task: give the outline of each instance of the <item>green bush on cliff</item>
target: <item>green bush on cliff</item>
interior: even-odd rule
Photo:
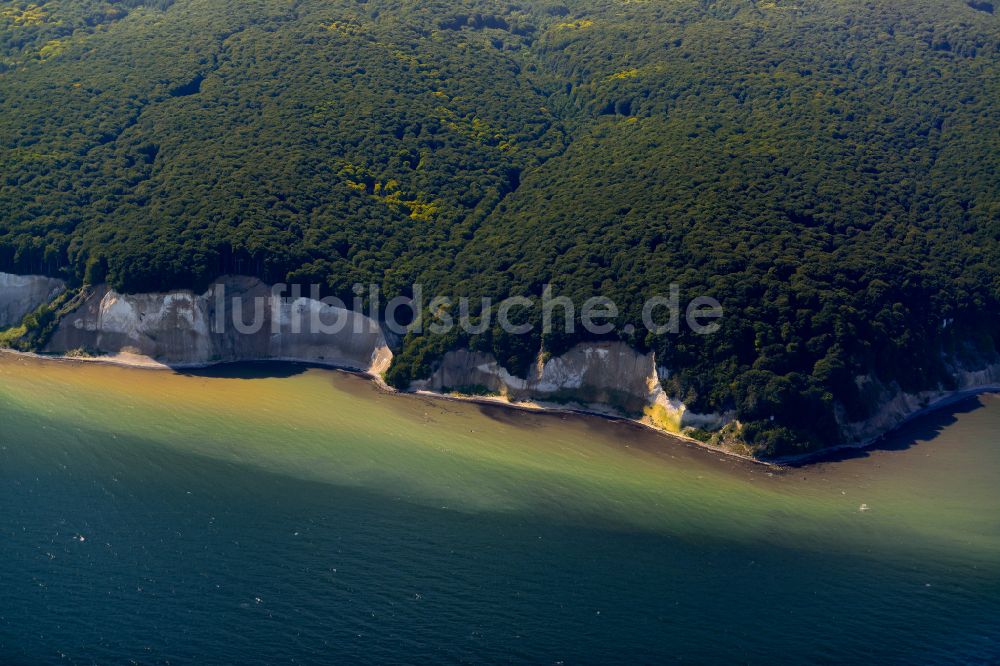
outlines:
[[[43,304],[23,318],[20,324],[0,332],[0,346],[21,351],[38,351],[44,348],[55,331],[62,317],[77,308],[84,300],[88,292],[84,289],[69,289],[58,295],[53,301]]]

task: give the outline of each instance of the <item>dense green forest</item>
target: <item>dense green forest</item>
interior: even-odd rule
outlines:
[[[1000,16],[983,0],[831,0],[584,0],[572,2],[341,0],[3,0],[0,8],[0,270],[53,275],[132,291],[202,286],[222,273],[252,274],[273,282],[319,283],[346,300],[352,284],[375,282],[391,297],[420,282],[428,293],[465,296],[539,295],[545,283],[580,302],[595,294],[615,299],[625,320],[639,324],[642,301],[676,281],[687,296],[711,295],[726,307],[722,330],[710,336],[614,333],[674,370],[664,387],[699,410],[735,408],[751,448],[763,456],[810,449],[836,442],[835,408],[854,418],[866,414],[855,376],[869,374],[914,390],[949,381],[944,358],[976,362],[997,358],[1000,336]],[[525,371],[540,347],[557,354],[582,336],[512,336],[494,328],[480,335],[408,335],[387,378],[398,386],[429,373],[444,350],[462,345],[493,352],[510,370]]]

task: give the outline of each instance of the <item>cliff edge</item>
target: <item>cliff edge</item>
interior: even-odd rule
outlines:
[[[0,272],[0,330],[20,324],[24,317],[42,305],[51,301],[66,289],[66,285],[62,280],[38,275],[16,275]]]
[[[365,315],[307,298],[286,298],[255,277],[228,276],[217,279],[202,295],[183,290],[143,294],[121,294],[104,285],[83,290],[70,302],[42,351],[59,355],[107,356],[126,364],[154,363],[175,367],[205,366],[216,363],[257,360],[282,360],[321,364],[362,371],[378,378],[390,367],[393,356],[388,339],[379,323]],[[670,369],[657,365],[654,354],[643,354],[621,342],[580,343],[559,356],[552,356],[541,350],[526,376],[513,375],[489,353],[460,348],[443,354],[429,377],[412,382],[407,390],[491,399],[546,408],[575,409],[631,419],[657,429],[686,436],[742,454],[752,453],[740,440],[740,425],[735,412],[698,413],[664,391],[662,380],[670,376]],[[842,446],[859,447],[869,445],[914,416],[962,396],[986,390],[1000,390],[1000,358],[944,359],[951,375],[949,384],[913,393],[869,375],[855,378],[866,407],[865,414],[852,416],[839,404],[836,410],[837,435]],[[0,329],[16,326],[29,313],[63,293],[67,285],[56,279],[0,273]]]
[[[325,364],[380,375],[393,357],[378,323],[360,314],[307,298],[290,299],[273,294],[270,287],[255,278],[229,276],[218,279],[203,295],[185,291],[143,294],[120,294],[105,286],[97,287],[79,308],[64,317],[43,351],[62,354],[78,351],[94,354],[135,354],[171,366],[201,366],[214,363],[256,360],[282,360]],[[323,329],[315,332],[309,324],[314,316]]]

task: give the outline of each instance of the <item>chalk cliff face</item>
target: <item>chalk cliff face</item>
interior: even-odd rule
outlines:
[[[412,383],[410,389],[440,392],[479,393],[486,391],[498,394],[511,402],[553,403],[628,417],[670,432],[681,433],[690,428],[714,432],[737,420],[734,412],[701,414],[692,411],[682,402],[665,394],[660,381],[670,371],[656,365],[652,354],[644,355],[620,342],[579,344],[565,354],[537,363],[525,378],[515,376],[499,365],[493,356],[487,353],[459,350],[447,353],[430,378]],[[885,385],[870,377],[858,377],[859,386],[871,408],[869,417],[852,421],[840,407],[837,411],[840,441],[848,445],[862,445],[870,443],[918,413],[957,395],[990,388],[1000,389],[1000,358],[993,363],[976,362],[977,371],[953,365],[954,388],[908,393],[896,385]]]
[[[855,380],[867,403],[872,406],[871,415],[861,420],[849,420],[842,409],[838,409],[837,417],[844,443],[862,445],[872,442],[917,414],[962,395],[984,390],[1000,390],[1000,360],[990,359],[995,362],[977,362],[978,369],[971,369],[953,364],[950,371],[956,386],[948,389],[942,388],[917,392],[905,392],[896,384],[885,384],[870,375],[859,376]]]
[[[217,281],[203,294],[181,291],[147,294],[120,294],[106,287],[99,288],[75,311],[64,317],[45,351],[60,353],[81,349],[101,353],[128,352],[145,356],[168,365],[189,366],[229,361],[278,359],[329,364],[379,374],[387,368],[392,356],[379,325],[363,315],[306,298],[288,299],[272,294],[270,287],[255,278],[225,277]]]
[[[57,279],[41,276],[26,276],[14,275],[0,272],[0,329],[8,328],[19,324],[26,315],[32,312],[45,303],[49,302],[65,290],[65,283]]]
[[[500,394],[512,402],[556,403],[638,419],[650,425],[674,432],[680,432],[685,428],[717,429],[733,419],[731,414],[695,414],[678,400],[669,398],[663,391],[659,379],[667,370],[656,367],[654,355],[640,353],[621,342],[580,343],[562,355],[539,361],[524,378],[512,375],[489,354],[465,350],[458,350],[446,353],[438,368],[429,379],[415,382],[410,387],[414,390],[473,392],[487,391]]]
[[[271,288],[256,278],[230,276],[218,279],[203,295],[186,291],[122,295],[105,286],[94,289],[79,308],[62,318],[45,351],[62,354],[80,349],[107,354],[130,352],[172,366],[197,366],[219,362],[272,359],[319,363],[361,370],[378,376],[388,368],[393,356],[379,323],[361,314],[305,298],[291,299],[272,294]],[[470,394],[495,393],[509,401],[573,407],[631,418],[667,431],[681,433],[692,428],[712,432],[734,423],[722,433],[729,437],[738,430],[734,412],[698,414],[664,392],[661,383],[670,370],[657,366],[654,354],[643,354],[620,342],[580,343],[559,357],[540,355],[526,377],[513,375],[490,354],[462,349],[446,353],[429,379],[412,382],[410,389]],[[864,445],[892,430],[910,417],[958,395],[985,389],[1000,389],[1000,355],[950,363],[954,386],[911,393],[867,375],[855,379],[869,409],[866,417],[852,420],[843,408],[837,407],[838,437],[846,445]],[[19,323],[25,315],[66,290],[62,281],[38,276],[17,276],[0,273],[0,329]]]

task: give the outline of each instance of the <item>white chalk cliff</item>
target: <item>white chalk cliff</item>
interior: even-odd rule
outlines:
[[[220,277],[203,295],[185,291],[145,294],[119,294],[105,286],[93,288],[80,307],[63,317],[44,351],[63,354],[79,350],[102,354],[132,353],[170,366],[201,366],[219,362],[255,360],[285,360],[325,364],[364,371],[378,377],[389,367],[393,354],[379,323],[361,314],[305,298],[289,299],[273,295],[270,287],[254,277]],[[412,382],[410,390],[468,394],[492,393],[510,402],[574,408],[628,417],[669,432],[682,433],[691,428],[714,432],[735,421],[734,412],[701,414],[692,412],[683,402],[666,394],[660,382],[670,371],[657,365],[654,354],[642,354],[621,342],[581,343],[557,357],[541,353],[525,378],[512,374],[490,354],[462,349],[446,352],[429,378]],[[1000,390],[1000,358],[995,354],[948,365],[954,384],[915,393],[903,391],[898,385],[864,375],[856,379],[869,413],[853,420],[841,406],[837,407],[838,436],[845,445],[864,445],[878,438],[915,415],[960,396],[982,390]],[[60,294],[66,287],[61,281],[37,276],[17,276],[0,273],[0,329],[18,324],[25,315]]]
[[[667,397],[659,380],[667,371],[656,366],[654,354],[641,354],[622,342],[579,343],[564,354],[546,359],[542,353],[526,377],[517,377],[499,365],[491,354],[462,350],[447,352],[430,379],[412,382],[411,389],[444,392],[487,391],[498,394],[513,403],[522,402],[560,405],[632,418],[677,434],[690,427],[714,430],[733,420],[733,414],[699,414],[691,411],[681,401]]]
[[[0,329],[8,328],[19,324],[27,314],[31,313],[43,304],[49,302],[65,290],[65,283],[57,279],[43,276],[29,275],[16,275],[0,272]]]
[[[978,369],[971,369],[953,363],[950,368],[954,386],[946,389],[942,387],[918,392],[905,392],[895,383],[886,384],[869,375],[858,376],[854,379],[866,401],[872,408],[869,416],[859,420],[850,420],[842,408],[838,408],[836,414],[842,440],[847,445],[863,446],[876,440],[916,415],[946,404],[964,396],[984,391],[1000,391],[1000,362],[977,362]]]
[[[104,286],[96,289],[77,310],[65,316],[46,347],[47,352],[64,353],[80,349],[100,354],[132,353],[172,366],[195,366],[221,362],[255,360],[283,360],[319,363],[379,374],[387,368],[392,356],[379,325],[363,315],[306,298],[291,299],[273,295],[269,286],[254,278],[226,277],[218,280],[203,294],[181,291],[145,294],[120,294]]]

